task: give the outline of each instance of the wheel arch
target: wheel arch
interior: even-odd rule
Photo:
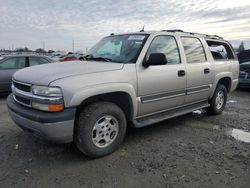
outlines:
[[[72,98],[70,102],[70,106],[76,106],[78,111],[88,104],[99,101],[104,101],[111,102],[117,105],[123,110],[125,114],[127,119],[131,120],[135,117],[137,112],[136,93],[131,85],[126,85],[122,83],[123,84],[112,85],[108,85],[91,88],[82,90],[81,92],[77,92]]]
[[[212,98],[216,88],[219,85],[217,84],[222,84],[226,87],[228,94],[231,90],[232,84],[232,74],[230,73],[223,73],[221,74],[220,74],[215,77],[215,81],[214,81],[211,94],[209,98],[211,99]]]
[[[127,93],[118,91],[120,92],[113,92],[100,94],[89,97],[82,101],[77,107],[77,112],[75,113],[78,113],[86,106],[95,102],[103,101],[108,102],[114,103],[115,104],[121,108],[125,114],[127,119],[130,120],[133,116],[133,104],[131,98]]]

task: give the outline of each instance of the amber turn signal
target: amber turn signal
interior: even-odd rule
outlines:
[[[62,104],[54,104],[52,105],[48,105],[48,111],[53,112],[62,111],[64,109],[64,105]]]

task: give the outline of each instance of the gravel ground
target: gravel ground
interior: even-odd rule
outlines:
[[[209,116],[202,111],[198,111],[151,126],[139,129],[129,129],[124,143],[119,150],[108,156],[99,159],[91,160],[85,157],[75,148],[73,144],[56,144],[41,140],[28,133],[24,132],[13,123],[8,114],[6,106],[6,97],[0,97],[0,187],[92,187],[175,187],[189,187],[193,188],[198,187],[232,187],[245,188],[250,186],[250,143],[245,143],[237,140],[230,136],[225,135],[225,131],[234,128],[250,131],[250,91],[234,91],[230,96],[226,109],[222,115],[216,116]]]

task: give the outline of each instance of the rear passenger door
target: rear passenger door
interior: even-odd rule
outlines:
[[[212,68],[211,63],[207,61],[207,57],[204,48],[205,43],[198,38],[192,37],[181,37],[182,44],[183,46],[186,59],[187,67],[186,65],[187,75],[187,94],[185,100],[185,104],[198,102],[203,100],[207,100],[209,96],[211,88],[212,88]]]

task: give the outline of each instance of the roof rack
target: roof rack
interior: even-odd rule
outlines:
[[[185,32],[183,30],[179,29],[174,29],[172,30],[163,30],[161,31],[172,32]]]
[[[174,29],[172,30],[163,30],[161,31],[170,32],[177,32],[186,33],[192,35],[200,35],[210,39],[222,39],[224,38],[217,35],[210,35],[198,33],[192,32],[186,32],[180,29]]]

